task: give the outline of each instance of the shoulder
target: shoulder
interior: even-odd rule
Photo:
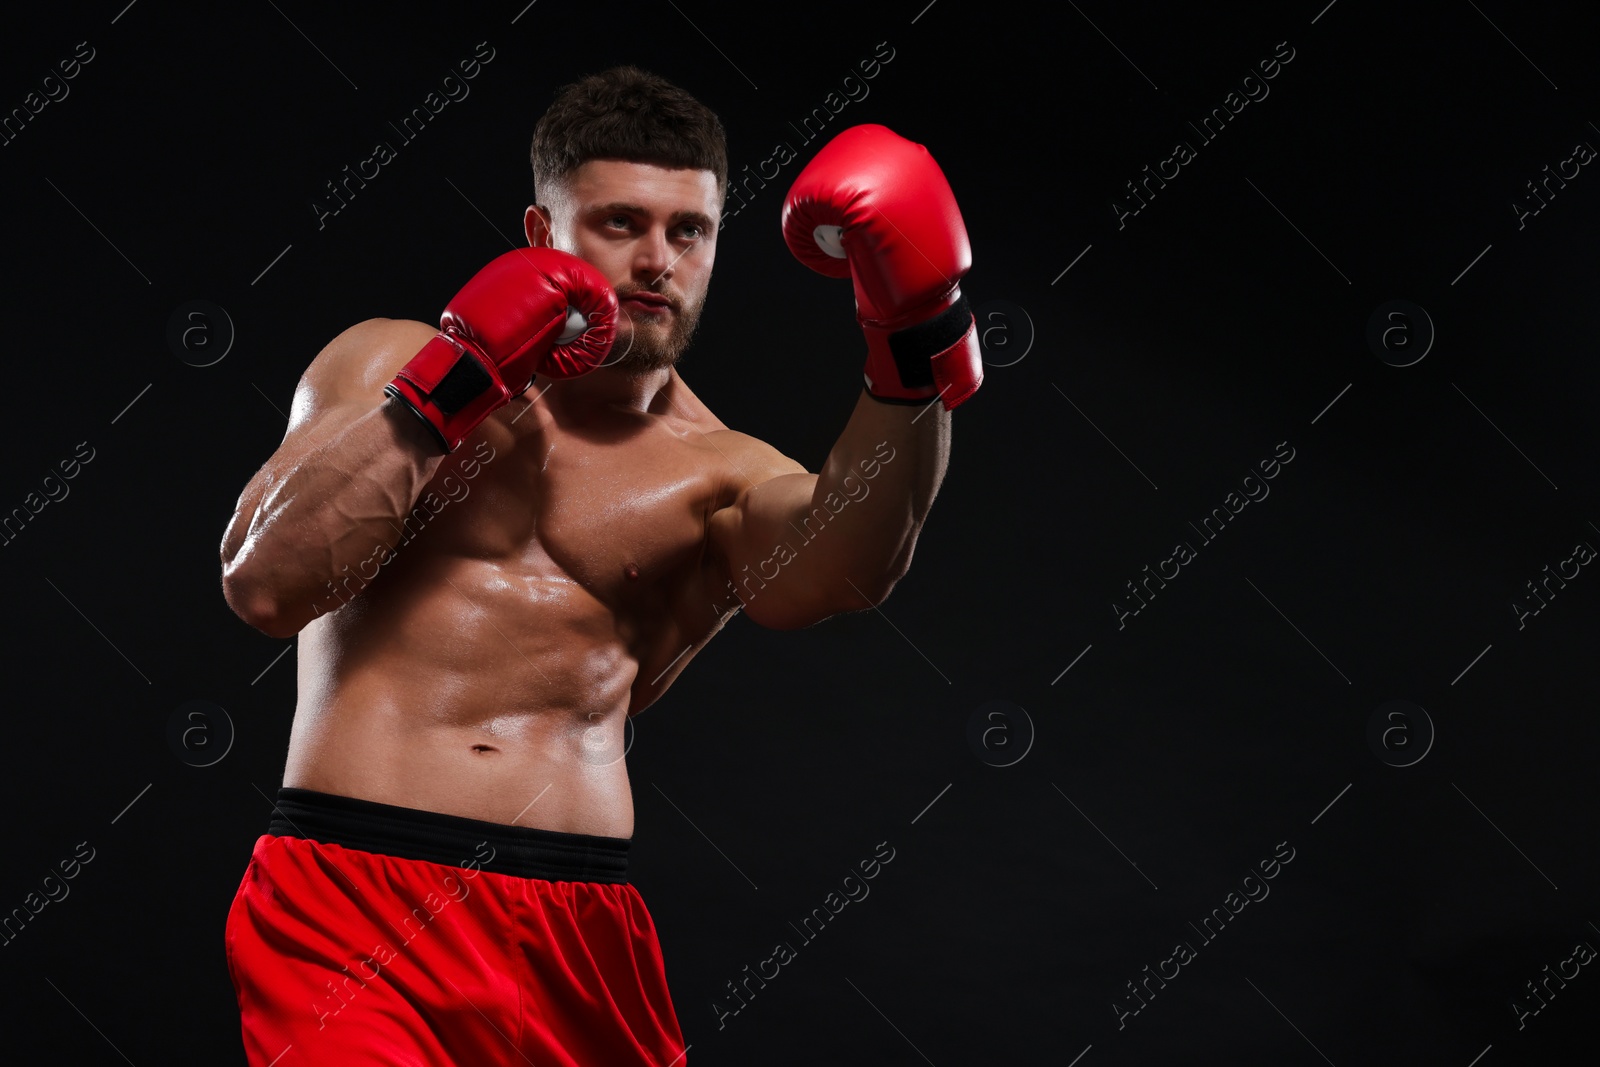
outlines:
[[[699,399],[674,369],[668,399],[668,410],[687,425],[732,468],[729,472],[740,489],[783,474],[808,473],[805,467],[767,442],[749,434],[730,428]]]
[[[413,320],[382,318],[371,318],[355,324],[338,334],[319,352],[305,372],[308,377],[357,384],[378,382],[379,388],[438,331],[437,327]]]
[[[306,368],[297,388],[290,417],[290,431],[332,409],[345,406],[371,407],[382,400],[384,387],[407,361],[419,351],[438,329],[413,320],[372,318],[353,325],[329,341]]]
[[[780,475],[809,473],[803,464],[785,454],[769,443],[753,436],[725,427],[706,432],[707,441],[719,451],[733,469],[740,488],[745,489]]]

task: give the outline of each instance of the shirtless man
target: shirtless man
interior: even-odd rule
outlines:
[[[876,125],[844,130],[800,173],[784,205],[784,239],[807,266],[853,283],[868,350],[863,393],[819,474],[725,424],[697,398],[675,368],[707,297],[728,175],[721,122],[683,90],[634,68],[616,68],[564,88],[535,131],[532,158],[538,202],[524,213],[528,248],[496,258],[449,304],[440,329],[416,321],[369,319],[337,336],[300,379],[285,441],[245,488],[221,545],[224,596],[243,621],[276,638],[298,636],[298,697],[282,791],[227,918],[226,947],[251,1064],[458,1063],[673,1064],[685,1053],[650,915],[625,875],[634,814],[623,749],[625,720],[651,706],[735,612],[783,630],[879,604],[905,572],[948,461],[951,411],[982,382],[973,321],[958,286],[971,261],[964,227],[942,173],[923,149]],[[738,356],[766,388],[807,372],[798,344],[775,361],[775,335]],[[844,373],[853,357],[820,352],[815,373]]]

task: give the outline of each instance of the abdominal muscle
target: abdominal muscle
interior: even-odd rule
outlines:
[[[625,723],[637,668],[610,609],[560,572],[519,573],[502,562],[456,557],[406,557],[402,547],[392,565],[349,603],[303,628],[299,642],[299,699],[292,729],[284,785],[499,823],[619,838],[631,838],[634,812],[623,752]]]

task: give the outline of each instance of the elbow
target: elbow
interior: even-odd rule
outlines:
[[[295,637],[304,627],[309,620],[299,620],[287,621],[281,616],[258,617],[256,621],[245,620],[251,625],[266,636],[276,639],[285,640]]]
[[[897,565],[864,577],[851,579],[849,596],[844,611],[859,611],[877,607],[887,600],[895,587],[907,572],[910,563],[908,558],[905,565]]]
[[[765,592],[751,591],[750,597],[742,598],[744,613],[750,620],[767,629],[792,630],[807,628],[833,616],[873,609],[885,601],[909,568],[911,552],[907,549],[888,564],[863,565],[858,561],[849,566],[835,566],[824,574],[812,573],[783,583]]]
[[[230,608],[243,622],[267,636],[279,639],[287,639],[298,633],[309,620],[295,617],[284,611],[280,600],[260,583],[243,574],[236,567],[224,565],[222,577],[222,589],[224,597]]]
[[[836,596],[788,597],[754,597],[744,603],[744,614],[752,621],[766,629],[785,631],[804,629],[838,615],[869,610],[886,600],[895,583],[890,581],[851,577]]]
[[[900,552],[876,575],[872,581],[861,585],[861,593],[868,598],[872,607],[876,607],[886,601],[893,590],[909,572],[914,548],[914,541],[908,541]]]
[[[894,588],[898,583],[899,577],[884,579],[872,585],[864,585],[860,587],[861,596],[867,601],[865,607],[876,608],[887,600]],[[865,610],[858,602],[854,610]]]

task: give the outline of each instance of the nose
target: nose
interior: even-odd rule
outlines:
[[[635,276],[643,284],[654,286],[662,284],[672,277],[675,259],[664,227],[657,226],[650,228],[640,240],[635,259]]]

